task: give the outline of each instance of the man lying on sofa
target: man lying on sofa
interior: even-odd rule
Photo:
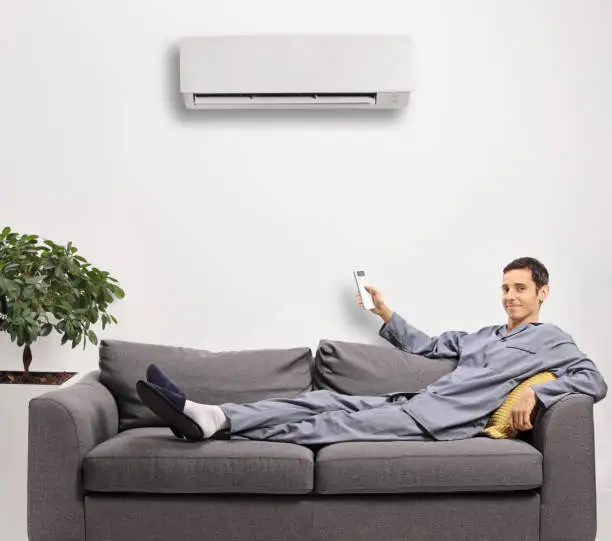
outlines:
[[[519,258],[503,269],[502,302],[508,317],[507,325],[486,326],[476,332],[448,331],[436,337],[431,337],[412,326],[386,305],[380,290],[366,285],[376,307],[370,310],[385,321],[378,334],[401,350],[431,358],[454,358],[459,360],[455,369],[417,393],[400,391],[378,396],[352,396],[325,390],[310,391],[292,398],[273,398],[245,404],[229,403],[214,405],[192,402],[156,364],[148,366],[146,379],[137,381],[137,391],[143,402],[169,425],[176,436],[191,441],[204,440],[223,430],[231,439],[262,440],[312,445],[351,441],[450,440],[469,438],[478,435],[487,424],[490,415],[522,381],[542,373],[550,373],[551,380],[527,386],[512,408],[510,423],[517,432],[531,429],[532,414],[537,406],[547,408],[570,393],[584,393],[598,402],[607,395],[607,385],[594,363],[579,350],[572,337],[553,324],[539,322],[539,310],[549,291],[548,270],[535,258]]]

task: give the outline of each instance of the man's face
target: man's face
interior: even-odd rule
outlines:
[[[527,268],[511,270],[504,274],[502,285],[502,301],[504,308],[510,320],[517,321],[521,321],[535,314],[539,314],[540,302],[547,297],[549,288],[547,284],[543,286],[536,293],[536,285],[533,280],[531,270]]]

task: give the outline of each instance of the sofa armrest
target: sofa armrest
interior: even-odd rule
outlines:
[[[596,488],[594,446],[593,399],[588,395],[573,393],[561,399],[550,407],[540,409],[536,415],[531,442],[543,455],[543,483],[541,491],[540,541],[594,541],[596,536]]]
[[[28,537],[30,541],[85,541],[84,496],[81,473],[83,456],[94,447],[118,433],[118,410],[115,399],[110,392],[99,380],[99,371],[91,371],[74,384],[45,393],[30,400],[28,407],[29,413],[29,425],[27,495],[27,521]]]

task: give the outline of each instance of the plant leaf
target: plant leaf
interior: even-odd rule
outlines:
[[[90,341],[91,342],[95,345],[99,344],[98,343],[98,339],[96,334],[93,330],[89,330],[87,334],[88,337]]]
[[[32,285],[29,285],[24,288],[21,295],[25,300],[31,299],[34,297],[35,289]]]
[[[4,293],[7,297],[14,299],[18,298],[20,292],[20,288],[15,281],[9,279],[3,276],[0,276],[0,291]]]
[[[54,327],[52,323],[47,323],[42,326],[40,333],[40,336],[43,337],[48,336],[52,331]]]
[[[121,299],[122,298],[124,298],[125,294],[123,290],[118,286],[113,284],[109,284],[108,287],[113,294],[117,297]]]
[[[5,274],[10,270],[16,269],[19,268],[19,265],[15,263],[10,263],[3,267],[3,270]]]

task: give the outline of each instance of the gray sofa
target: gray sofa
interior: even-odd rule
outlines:
[[[595,539],[596,521],[593,402],[588,396],[573,393],[547,410],[538,410],[533,430],[514,439],[495,440],[482,436],[456,441],[384,442],[350,442],[314,447],[267,441],[251,441],[220,433],[212,439],[195,443],[177,439],[140,401],[134,387],[152,361],[157,364],[184,388],[189,399],[206,403],[247,402],[270,397],[295,396],[310,389],[329,389],[353,395],[382,394],[398,390],[417,391],[455,368],[456,360],[427,359],[388,346],[321,340],[314,357],[310,348],[226,351],[218,352],[104,339],[100,346],[100,367],[72,385],[47,392],[29,401],[28,498],[28,533],[30,541],[305,541],[334,540],[367,541],[587,541]]]

